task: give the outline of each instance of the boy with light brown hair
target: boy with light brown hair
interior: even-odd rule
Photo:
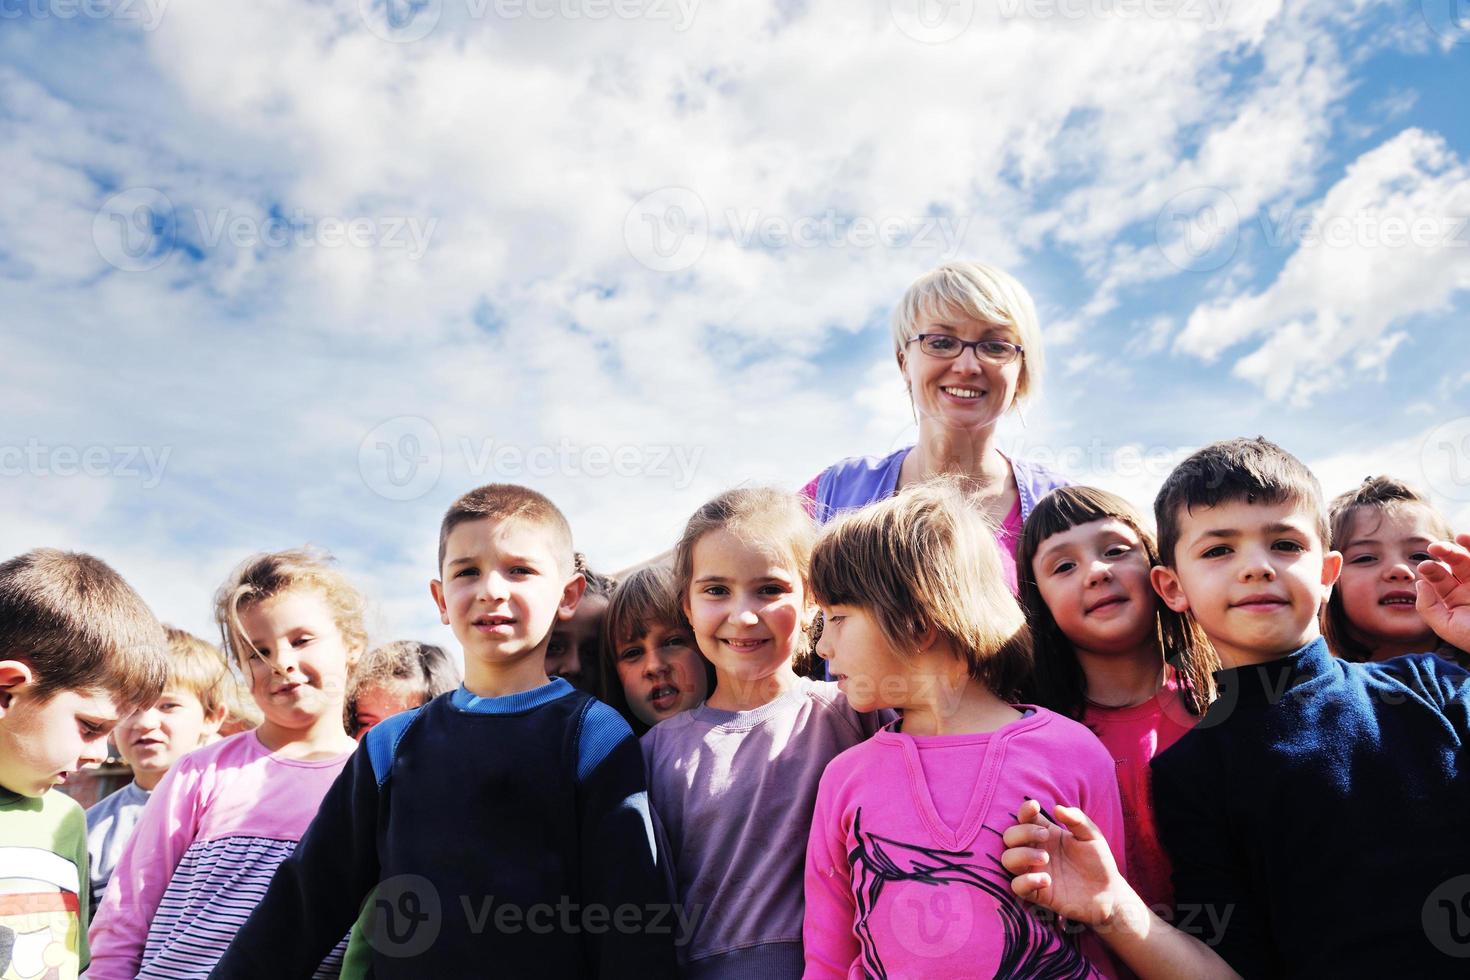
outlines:
[[[0,564],[0,893],[8,899],[0,909],[0,974],[8,974],[12,962],[50,963],[64,976],[75,976],[88,965],[89,886],[85,820],[80,806],[55,789],[82,768],[105,760],[107,738],[122,716],[156,699],[164,687],[166,668],[163,631],[141,598],[113,569],[91,555],[39,548]]]

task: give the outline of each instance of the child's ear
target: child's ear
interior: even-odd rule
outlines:
[[[205,714],[204,719],[204,736],[208,738],[217,735],[227,716],[228,712],[227,707],[223,704],[217,705],[214,710]]]
[[[0,664],[0,718],[9,709],[14,696],[19,690],[33,683],[36,676],[28,663],[18,660],[2,660]]]
[[[586,578],[582,573],[578,572],[570,579],[565,587],[557,613],[557,618],[564,621],[572,619],[586,589]]]
[[[1324,603],[1330,597],[1333,587],[1340,575],[1343,565],[1343,555],[1337,551],[1327,551],[1323,557],[1322,580],[1323,589],[1322,594]]]
[[[1150,569],[1150,580],[1153,588],[1167,606],[1176,613],[1188,612],[1190,606],[1177,574],[1173,569],[1159,564]]]
[[[429,584],[431,594],[438,608],[441,618],[442,625],[449,625],[449,620],[447,614],[447,608],[443,592],[443,586],[441,580],[433,579]]]

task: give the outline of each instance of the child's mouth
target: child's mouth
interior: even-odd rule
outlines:
[[[1111,596],[1098,601],[1087,609],[1086,613],[1090,615],[1099,611],[1113,608],[1127,602],[1126,596]]]
[[[648,697],[649,702],[657,711],[667,711],[676,706],[680,692],[677,687],[670,685],[660,685],[652,690]]]
[[[763,645],[769,642],[767,639],[722,639],[721,641],[735,651],[741,653],[749,653],[758,649]]]
[[[1400,607],[1407,607],[1413,610],[1416,606],[1416,597],[1414,593],[1402,590],[1397,590],[1386,594],[1379,601],[1379,606]]]

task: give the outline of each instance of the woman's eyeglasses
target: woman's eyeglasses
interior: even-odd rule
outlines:
[[[925,354],[942,359],[955,359],[967,348],[973,348],[977,357],[994,364],[1003,365],[1010,363],[1023,354],[1025,350],[1019,345],[1002,340],[988,339],[976,341],[965,341],[948,334],[920,334],[907,341],[911,343],[917,341]]]

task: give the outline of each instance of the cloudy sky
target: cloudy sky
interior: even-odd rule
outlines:
[[[375,636],[448,640],[428,597],[438,516],[458,492],[494,479],[532,483],[562,504],[595,567],[618,568],[665,548],[698,502],[742,481],[797,486],[837,457],[896,449],[914,436],[888,343],[887,314],[910,280],[948,258],[974,258],[1010,268],[1037,296],[1050,360],[1041,402],[1005,429],[1005,446],[1147,502],[1173,460],[1216,437],[1264,433],[1312,463],[1330,493],[1380,471],[1418,481],[1465,528],[1470,524],[1470,23],[1458,0],[1313,2],[1229,0],[0,0],[0,515],[0,554],[48,544],[96,551],[134,580],[162,617],[209,635],[211,591],[246,553],[311,542],[333,550],[378,606]]]

